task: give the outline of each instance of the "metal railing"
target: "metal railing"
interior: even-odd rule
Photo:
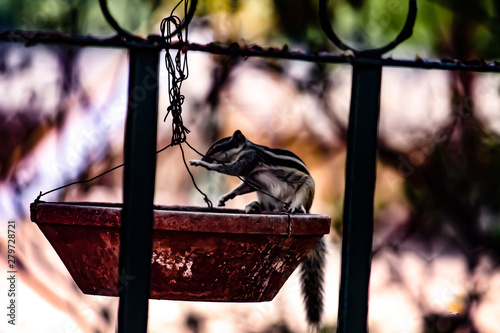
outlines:
[[[119,272],[135,278],[120,293],[118,332],[123,333],[147,332],[148,307],[152,234],[154,183],[156,163],[156,138],[158,95],[158,74],[159,52],[164,49],[180,49],[218,54],[251,57],[264,57],[328,63],[344,63],[353,65],[353,78],[347,142],[346,181],[344,202],[341,276],[338,321],[338,333],[363,333],[367,331],[368,295],[372,248],[373,222],[373,204],[376,175],[376,161],[382,68],[387,66],[483,72],[500,72],[500,64],[496,62],[447,60],[435,61],[382,58],[383,54],[391,50],[411,36],[417,12],[416,0],[409,0],[409,9],[405,25],[400,33],[393,41],[382,47],[369,50],[356,50],[340,40],[333,30],[327,15],[328,0],[319,0],[319,20],[326,36],[345,53],[338,55],[323,53],[299,52],[273,48],[264,49],[258,46],[224,45],[212,43],[204,45],[186,42],[178,43],[167,43],[160,35],[150,35],[146,39],[133,35],[120,27],[107,8],[105,0],[99,0],[104,16],[118,34],[112,38],[99,38],[30,31],[0,31],[0,40],[28,44],[53,44],[121,48],[130,49],[129,99],[125,135],[125,166],[123,184],[123,205]],[[154,88],[149,90],[140,100],[134,97],[133,90],[143,85],[145,77]],[[191,0],[191,5],[181,28],[187,26],[195,13],[197,1]]]

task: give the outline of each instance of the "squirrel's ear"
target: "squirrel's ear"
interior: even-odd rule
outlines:
[[[245,137],[240,130],[236,130],[233,135],[233,140],[234,138],[236,142],[242,142],[246,141],[246,139]]]

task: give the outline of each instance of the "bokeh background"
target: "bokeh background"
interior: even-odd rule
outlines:
[[[385,68],[383,73],[372,270],[370,286],[369,328],[371,333],[462,332],[500,332],[500,82],[498,74],[395,68]],[[41,232],[29,219],[29,204],[40,193],[70,182],[89,178],[123,162],[123,132],[127,100],[128,60],[126,50],[0,43],[0,226],[0,267],[7,272],[7,220],[18,222],[16,252],[18,263],[18,332],[115,332],[118,299],[83,295]],[[331,215],[333,224],[328,240],[328,262],[326,282],[326,310],[323,332],[335,332],[338,297],[345,161],[345,144],[351,84],[351,66],[213,55],[188,51],[189,77],[183,84],[185,125],[191,130],[187,140],[203,152],[212,142],[239,129],[253,142],[292,150],[305,161],[317,184],[312,212]],[[218,42],[281,48],[286,44],[290,50],[340,52],[325,38],[317,19],[318,1],[285,0],[201,0],[189,30],[189,41],[200,43]],[[387,55],[396,58],[492,60],[500,58],[500,5],[494,0],[420,0],[413,37]],[[306,332],[306,327],[297,275],[293,275],[272,303],[233,304],[150,301],[149,332]],[[114,34],[102,16],[96,0],[47,0],[27,1],[5,0],[0,1],[0,29],[26,29],[108,37]],[[392,40],[402,27],[407,11],[407,0],[331,0],[332,24],[342,39],[360,48],[379,46]],[[204,205],[203,199],[193,187],[177,147],[158,154],[155,203],[169,205]],[[158,34],[160,20],[169,15],[177,1],[145,0],[109,1],[110,10],[123,27],[139,35]],[[86,184],[73,186],[44,197],[48,201],[90,201],[121,202],[122,169]],[[214,200],[239,182],[229,177],[193,169],[198,185]],[[171,121],[162,122],[168,106],[167,73],[161,62],[158,149],[170,143]],[[250,195],[231,201],[230,207],[241,208],[254,198]],[[6,279],[0,278],[1,300],[6,300]],[[187,159],[198,158],[194,153],[188,153]]]

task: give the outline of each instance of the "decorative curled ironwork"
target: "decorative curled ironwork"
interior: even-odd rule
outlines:
[[[132,34],[120,27],[120,26],[113,17],[110,12],[107,6],[107,1],[105,0],[99,0],[99,4],[102,12],[106,20],[117,33],[118,35],[126,40],[130,41],[135,40],[140,40],[143,39],[139,37]]]
[[[105,18],[112,28],[116,31],[119,36],[128,41],[144,41],[144,39],[129,32],[122,28],[113,17],[108,9],[106,0],[99,0],[100,7],[103,14]],[[198,0],[191,0],[191,4],[186,14],[184,19],[170,35],[163,37],[169,38],[177,34],[183,29],[188,26],[194,16],[195,11],[197,6]]]
[[[402,42],[407,39],[412,35],[417,12],[416,0],[409,0],[409,8],[405,24],[399,35],[394,40],[383,47],[365,50],[358,50],[351,47],[341,41],[334,31],[327,14],[328,0],[319,0],[319,17],[321,26],[324,32],[333,43],[343,51],[350,51],[357,55],[361,55],[379,56],[393,49]]]

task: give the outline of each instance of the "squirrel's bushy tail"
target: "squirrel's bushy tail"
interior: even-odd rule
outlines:
[[[307,320],[310,326],[318,332],[323,311],[323,287],[326,245],[322,238],[319,243],[306,257],[302,262],[300,268],[300,276],[302,287],[302,291],[306,310]]]

